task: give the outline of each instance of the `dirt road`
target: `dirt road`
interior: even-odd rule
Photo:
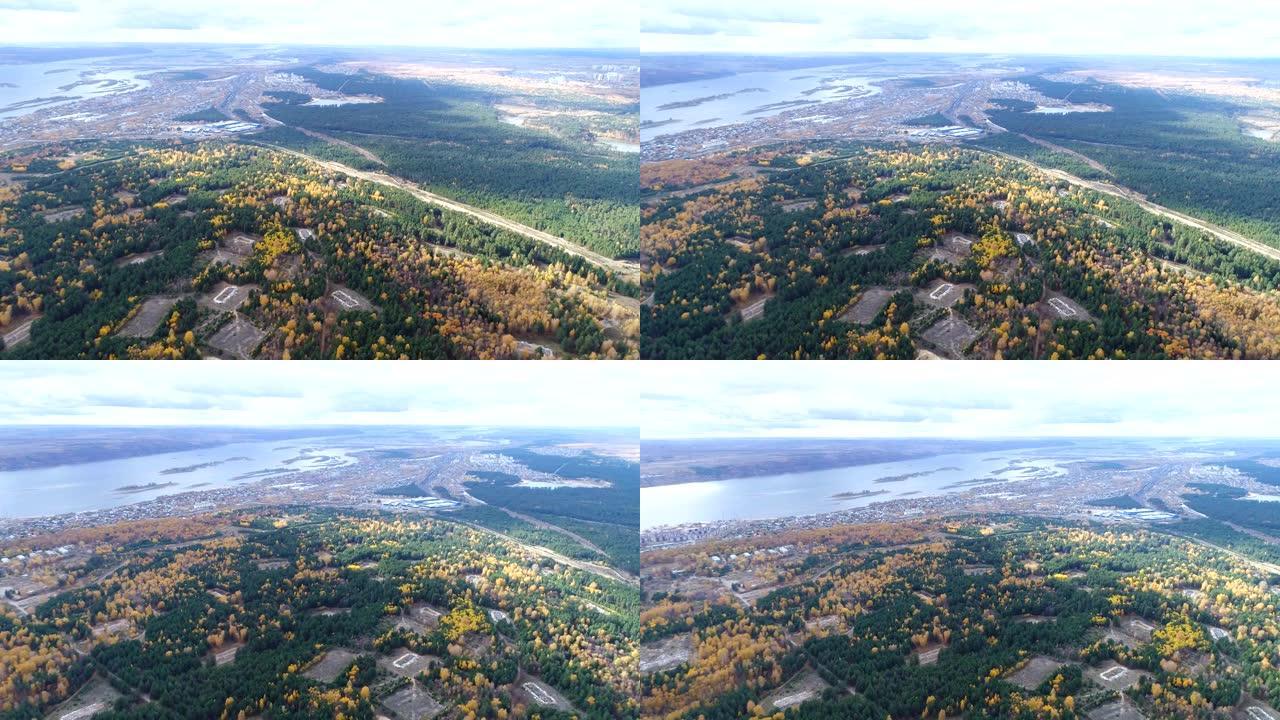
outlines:
[[[455,519],[454,522],[459,522],[477,530],[498,536],[535,554],[543,556],[562,564],[612,580],[631,585],[639,586],[639,579],[625,572],[600,564],[572,559],[543,547],[526,543],[501,532],[476,524]]]
[[[1099,162],[1074,150],[1055,144],[1051,142],[1023,134],[1019,135],[1028,141],[1046,148],[1052,150],[1074,157],[1094,169],[1104,173],[1109,176],[1114,176],[1106,167]]]
[[[413,182],[381,172],[362,171],[337,162],[319,159],[298,151],[271,144],[261,143],[271,149],[310,161],[328,170],[370,182],[400,189],[425,202],[456,212],[465,214],[490,225],[554,247],[568,254],[579,257],[629,282],[638,283],[640,272],[638,263],[609,258],[587,249],[573,242],[513,221],[491,212],[450,199],[425,190]]]
[[[317,139],[340,146],[384,167],[387,165],[382,159],[370,151],[354,144],[319,132],[302,128],[295,128],[304,134]]]
[[[1239,233],[1154,203],[1134,191],[1105,182],[1086,180],[1060,170],[1044,167],[1032,162],[1004,152],[984,149],[985,151],[1036,169],[1048,176],[1101,193],[1133,202],[1154,215],[1170,219],[1184,225],[1213,235],[1224,241],[1249,250],[1274,260],[1280,261],[1280,249],[1249,238]]]
[[[512,517],[523,521],[531,525],[563,534],[571,538],[580,544],[589,549],[602,555],[608,555],[603,550],[596,545],[580,535],[561,527],[515,511],[502,507],[496,508]]]
[[[1241,553],[1198,538],[1187,535],[1178,534],[1177,537],[1223,553],[1233,557],[1249,565],[1262,572],[1274,575],[1280,574],[1280,565],[1257,560]]]

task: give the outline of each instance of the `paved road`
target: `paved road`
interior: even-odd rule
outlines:
[[[983,150],[1036,169],[1049,176],[1108,195],[1125,199],[1135,203],[1152,214],[1170,219],[1184,225],[1213,235],[1224,241],[1249,250],[1274,260],[1280,261],[1280,249],[1249,238],[1239,233],[1152,202],[1134,191],[1105,182],[1086,180],[1060,170],[1045,167],[1019,157],[1003,152],[983,149]]]
[[[582,259],[616,275],[621,279],[634,283],[639,281],[640,269],[638,263],[609,258],[587,249],[571,241],[508,219],[494,213],[441,196],[423,189],[415,183],[381,172],[362,171],[337,162],[319,159],[301,152],[275,145],[262,143],[272,149],[310,161],[332,171],[367,181],[404,190],[419,199],[455,212],[463,213],[488,224],[551,246]]]

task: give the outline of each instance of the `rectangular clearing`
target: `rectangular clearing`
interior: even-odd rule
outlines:
[[[521,672],[516,681],[517,687],[533,702],[541,706],[552,707],[565,712],[572,711],[572,705],[557,691],[545,683]]]
[[[328,297],[330,306],[335,310],[340,312],[347,311],[370,311],[374,309],[372,303],[361,294],[349,288],[342,286],[334,286]]]
[[[237,315],[234,319],[208,340],[208,344],[212,347],[239,359],[249,359],[269,333],[259,329],[247,320]]]
[[[125,337],[143,338],[152,336],[168,316],[180,298],[174,296],[168,297],[155,297],[146,299],[133,317],[119,330],[118,335]]]
[[[1042,314],[1054,319],[1087,321],[1092,319],[1088,312],[1076,302],[1063,295],[1055,293],[1046,300]]]
[[[757,319],[763,315],[766,304],[773,298],[773,294],[767,294],[762,297],[752,300],[743,306],[739,311],[740,318],[744,322],[748,322]]]
[[[946,308],[952,307],[962,299],[967,291],[975,288],[974,285],[963,283],[953,283],[939,278],[923,289],[916,291],[915,298],[918,302],[935,307]]]
[[[830,686],[811,668],[805,668],[796,676],[766,698],[763,704],[767,708],[771,708],[776,711],[783,711],[818,696]]]
[[[1145,720],[1145,716],[1126,699],[1123,699],[1104,704],[1087,713],[1088,720]]]
[[[922,339],[953,356],[958,357],[962,356],[971,344],[978,338],[981,332],[969,325],[961,316],[949,314],[943,317],[937,322],[921,333]]]
[[[382,701],[382,706],[388,710],[394,716],[403,720],[429,720],[443,711],[445,707],[427,692],[415,683],[389,696]]]
[[[838,317],[842,321],[862,325],[870,324],[888,304],[895,292],[893,289],[884,287],[869,287],[862,294],[847,310]]]
[[[430,656],[423,656],[403,648],[378,658],[378,665],[389,672],[402,677],[414,677],[428,669],[432,660],[437,659]]]
[[[262,237],[249,233],[237,231],[227,232],[218,243],[219,248],[231,253],[243,256],[248,256],[252,254],[257,244],[262,241]]]
[[[37,315],[22,321],[14,325],[1,336],[4,342],[3,349],[8,349],[13,348],[30,340],[32,327],[35,322],[41,317]]]
[[[80,217],[85,214],[84,208],[78,207],[65,207],[45,211],[42,215],[46,223],[52,224],[62,222]]]
[[[336,679],[357,657],[356,653],[343,649],[334,649],[326,652],[306,670],[302,674],[307,677],[320,682],[329,683]]]
[[[1025,666],[1009,676],[1009,680],[1023,688],[1029,691],[1038,687],[1049,677],[1066,664],[1045,656],[1037,656],[1030,659]]]
[[[1108,661],[1098,668],[1088,669],[1085,674],[1099,684],[1111,690],[1122,691],[1137,684],[1142,677],[1150,675],[1143,671],[1130,669],[1112,661]]]
[[[251,292],[259,288],[255,285],[234,285],[224,282],[220,282],[212,288],[210,292],[198,300],[198,304],[206,308],[217,311],[230,311],[238,309],[247,301]]]
[[[646,674],[670,670],[686,662],[692,657],[693,649],[692,634],[687,634],[672,636],[656,642],[642,645],[640,651],[640,672]]]

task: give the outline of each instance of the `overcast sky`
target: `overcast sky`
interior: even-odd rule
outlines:
[[[850,363],[742,361],[733,363],[683,362],[642,363],[641,438],[722,437],[932,437],[983,438],[1069,436],[1118,437],[1280,437],[1280,363],[1258,363],[1237,371],[1238,366],[1214,362],[930,362]]]
[[[641,49],[647,52],[736,52],[752,54],[838,52],[970,52],[988,54],[1110,54],[1273,57],[1280,53],[1280,3],[1263,0],[1074,0],[1047,3],[1037,0],[800,0],[786,3],[775,0],[646,0],[642,23]]]
[[[604,3],[593,0],[559,0],[535,3],[524,0],[375,0],[368,2],[337,0],[0,0],[0,44],[142,42],[262,43],[288,45],[315,44],[360,46],[375,45],[488,48],[633,48],[637,46],[638,2]]]
[[[424,424],[529,427],[637,427],[638,384],[634,373],[622,372],[623,363],[550,363],[448,362],[425,363],[243,362],[114,363],[89,361],[52,363],[32,362],[0,362],[0,384],[6,391],[0,406],[0,424],[191,425],[243,425]]]

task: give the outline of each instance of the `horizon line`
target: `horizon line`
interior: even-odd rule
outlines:
[[[1177,59],[1246,60],[1267,60],[1280,62],[1280,55],[1205,55],[1201,54],[1169,55],[1139,52],[1110,54],[1102,53],[1056,53],[1031,51],[1005,52],[927,50],[886,50],[880,51],[858,50],[841,50],[813,51],[793,50],[746,52],[731,50],[646,50],[641,47],[640,55],[693,56],[717,56],[754,58],[777,57],[809,58],[840,57],[859,55],[869,56],[886,55],[929,55],[952,56],[1030,57],[1056,58]]]

